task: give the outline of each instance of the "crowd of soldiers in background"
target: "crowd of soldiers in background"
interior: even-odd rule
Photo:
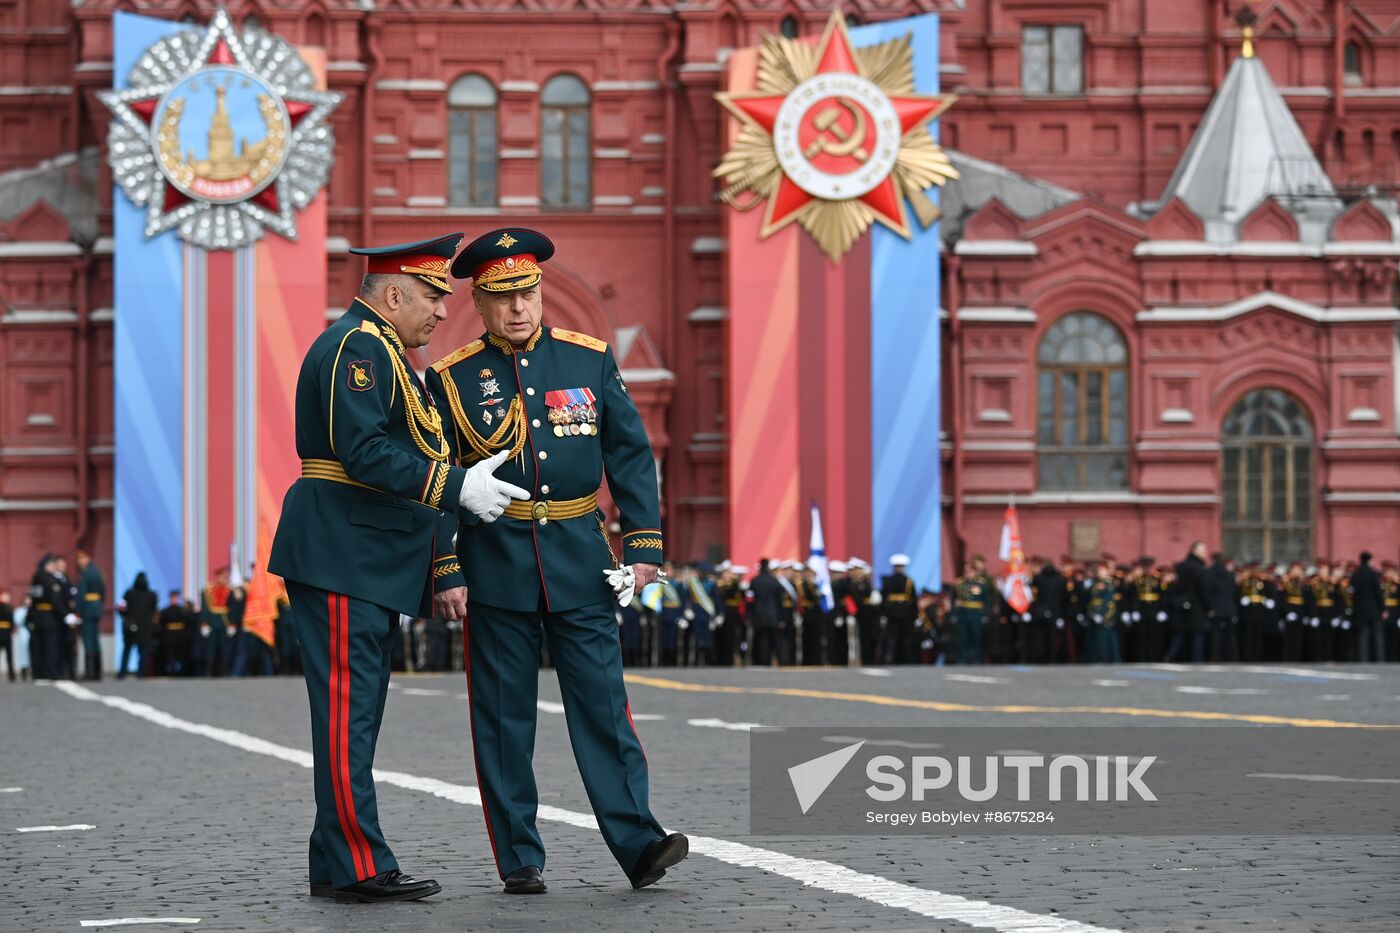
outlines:
[[[1275,567],[1235,563],[1197,543],[1183,561],[1167,565],[1146,557],[1130,564],[1030,558],[1025,611],[1014,610],[978,554],[938,592],[917,586],[907,573],[908,558],[896,554],[889,573],[879,575],[861,558],[829,562],[830,592],[825,594],[813,563],[763,560],[755,570],[729,563],[667,566],[668,578],[615,612],[625,665],[635,666],[1023,664],[1147,662],[1367,662],[1400,660],[1400,568],[1388,561],[1375,570],[1369,552],[1346,564],[1324,560]],[[205,677],[302,673],[286,599],[281,597],[270,643],[243,627],[246,589],[230,583],[227,568],[219,568],[197,598],[171,590],[162,607],[142,573],[115,604],[124,646],[116,670],[144,676]],[[0,645],[9,678],[59,679],[101,679],[99,626],[106,593],[103,578],[87,552],[78,552],[78,579],[70,580],[65,557],[45,554],[23,601],[0,591]],[[436,619],[405,619],[392,658],[393,669],[438,672],[463,669],[462,624]]]
[[[1371,662],[1400,660],[1400,566],[1387,562],[1377,571],[1368,552],[1348,564],[1323,560],[1284,566],[1240,565],[1197,542],[1184,560],[1170,565],[1145,557],[1133,562],[1030,559],[1025,610],[1014,610],[981,556],[974,555],[956,581],[944,582],[939,593],[919,586],[906,574],[908,559],[896,554],[888,574],[874,575],[869,564],[858,558],[830,563],[831,595],[824,600],[815,567],[795,561],[763,561],[756,570],[728,564],[671,568],[672,581],[638,605],[617,610],[625,662],[632,665],[1022,664],[1156,662]]]

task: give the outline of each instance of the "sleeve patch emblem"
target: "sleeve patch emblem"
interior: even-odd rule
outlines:
[[[362,392],[372,389],[375,384],[373,362],[366,360],[355,360],[348,363],[348,373],[347,384],[349,389]]]

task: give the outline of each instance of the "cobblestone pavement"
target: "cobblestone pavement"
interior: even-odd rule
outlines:
[[[572,930],[972,929],[957,916],[990,929],[1071,933],[1075,922],[1121,930],[1400,930],[1400,836],[1190,837],[959,836],[755,837],[748,834],[748,724],[853,728],[894,725],[1194,725],[1197,720],[1100,712],[992,711],[992,706],[1116,708],[1400,724],[1400,669],[1381,667],[1214,667],[1159,666],[838,670],[661,669],[630,673],[632,709],[650,761],[653,808],[665,826],[709,839],[655,887],[633,892],[594,829],[542,818],[550,892],[542,898],[500,895],[474,787],[463,674],[396,677],[375,763],[398,775],[378,789],[382,826],[406,871],[442,881],[444,894],[416,905],[342,906],[306,896],[304,846],[312,815],[310,772],[294,758],[309,747],[305,689],[300,680],[105,682],[67,691],[49,685],[0,685],[0,832],[9,870],[0,876],[0,931],[80,930],[84,921],[145,917],[199,919],[198,925],[165,923],[149,929],[336,931],[524,930],[565,923]],[[553,672],[542,674],[536,764],[542,805],[577,815],[590,812],[571,755]],[[228,733],[172,725],[191,722],[266,741],[250,750],[227,743]],[[953,711],[898,704],[912,699],[970,707]],[[20,827],[76,825],[92,829],[20,833]],[[1400,734],[1376,732],[1376,741],[1400,741]]]

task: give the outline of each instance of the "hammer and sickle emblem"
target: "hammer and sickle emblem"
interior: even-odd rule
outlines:
[[[819,134],[807,147],[804,154],[809,160],[821,153],[839,157],[851,156],[861,163],[865,163],[870,156],[864,145],[868,129],[865,113],[845,98],[836,98],[835,103],[822,109],[813,119],[813,125]],[[848,134],[839,123],[844,111],[850,114],[854,121],[854,129]]]

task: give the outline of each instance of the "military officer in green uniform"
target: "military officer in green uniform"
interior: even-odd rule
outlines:
[[[81,619],[81,631],[84,653],[85,680],[100,680],[102,670],[100,640],[100,624],[106,592],[104,580],[100,571],[93,562],[91,552],[85,548],[78,548],[77,553],[77,564],[79,568],[78,591],[78,613]]]
[[[689,852],[684,835],[665,832],[648,807],[648,765],[631,720],[613,605],[615,591],[624,605],[654,579],[663,558],[656,465],[644,427],[608,344],[588,335],[542,324],[542,264],[554,254],[553,243],[535,231],[513,228],[489,232],[466,247],[453,265],[453,276],[473,279],[472,296],[487,332],[432,365],[429,384],[451,423],[454,451],[465,464],[508,455],[501,476],[529,491],[529,501],[512,503],[501,521],[489,525],[466,521],[459,530],[456,553],[439,548],[434,567],[440,586],[467,586],[468,675],[472,741],[484,811],[499,874],[508,893],[542,893],[545,852],[535,821],[538,797],[532,766],[537,710],[538,661],[544,640],[557,670],[574,754],[605,842],[635,888],[652,884]],[[605,474],[621,520],[621,560],[616,558],[596,496]]]
[[[956,585],[954,593],[953,611],[957,627],[958,664],[981,664],[983,657],[982,639],[984,624],[993,595],[990,583],[981,573],[975,559],[966,566],[963,576]]]
[[[391,647],[399,635],[399,616],[461,616],[466,598],[460,587],[435,593],[431,581],[434,542],[447,549],[461,508],[482,521],[495,521],[513,495],[528,495],[490,476],[501,458],[485,460],[469,471],[453,464],[436,404],[405,358],[405,348],[424,346],[437,323],[444,319],[449,265],[461,233],[402,246],[351,251],[368,257],[368,274],[349,310],[318,337],[303,360],[296,391],[296,444],[303,472],[286,497],[267,569],[286,581],[310,701],[317,815],[309,849],[311,894],[351,902],[412,901],[439,892],[440,885],[403,874],[379,827],[372,766],[389,680]]]

